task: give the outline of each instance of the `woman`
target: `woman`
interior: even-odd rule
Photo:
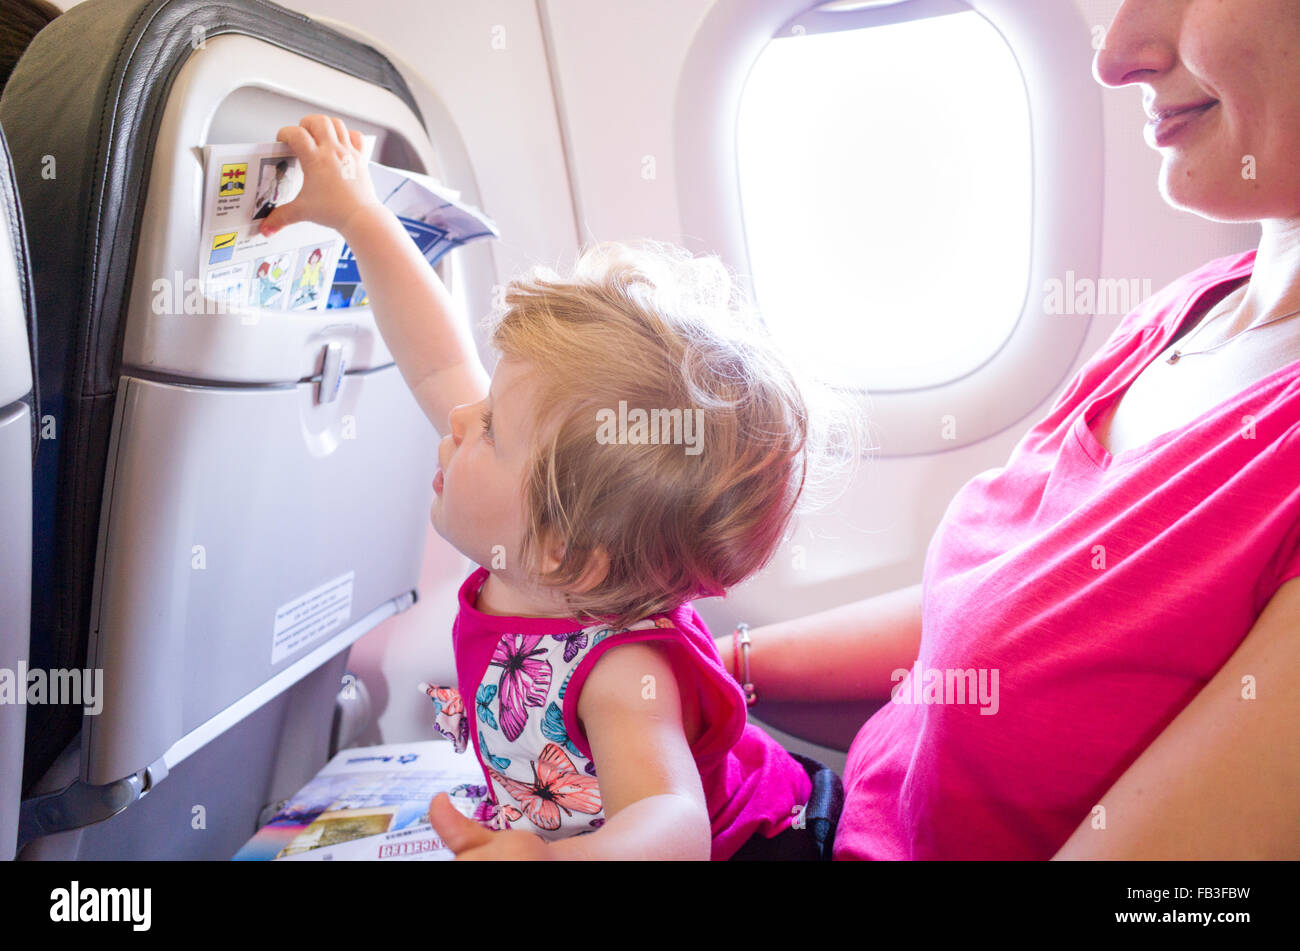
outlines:
[[[1159,187],[1170,204],[1218,221],[1258,220],[1263,230],[1257,251],[1209,263],[1161,291],[1129,316],[1014,451],[1005,467],[978,475],[956,495],[929,546],[921,585],[752,632],[750,674],[760,698],[798,700],[890,699],[862,728],[850,748],[835,858],[1300,858],[1300,553],[1300,54],[1299,0],[1127,0],[1116,15],[1094,64],[1097,78],[1108,86],[1141,85],[1148,115],[1147,140],[1163,157]],[[986,695],[964,698],[951,687],[964,671],[978,671]]]

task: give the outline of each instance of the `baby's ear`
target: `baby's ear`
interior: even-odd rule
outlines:
[[[581,575],[574,587],[574,593],[587,593],[602,583],[609,572],[609,557],[604,547],[597,547],[589,552],[587,562]]]
[[[588,592],[598,586],[607,576],[609,569],[609,555],[603,547],[598,546],[589,552],[582,574],[571,588],[571,593],[580,594]],[[566,552],[566,547],[562,540],[552,538],[545,547],[542,569],[544,574],[550,574],[560,566]]]

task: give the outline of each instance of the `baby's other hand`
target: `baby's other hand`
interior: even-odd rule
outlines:
[[[297,126],[284,126],[277,134],[277,141],[286,143],[298,160],[303,179],[301,189],[292,201],[276,207],[262,222],[260,232],[268,236],[283,227],[301,221],[311,221],[342,231],[354,212],[369,205],[379,205],[366,163],[361,160],[362,137],[359,131],[348,131],[341,119],[317,114],[304,117]]]
[[[524,830],[492,831],[457,811],[446,793],[440,793],[432,800],[429,813],[431,825],[447,846],[456,853],[457,860],[515,860],[536,861],[554,858],[548,845],[539,837]]]

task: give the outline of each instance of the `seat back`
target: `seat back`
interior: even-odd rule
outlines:
[[[80,730],[81,782],[98,788],[155,767],[157,777],[339,653],[381,620],[414,602],[436,455],[436,435],[405,386],[368,310],[185,312],[175,306],[198,276],[204,186],[202,145],[273,141],[278,129],[314,112],[340,115],[353,128],[377,136],[376,161],[438,174],[422,117],[402,78],[382,54],[299,14],[260,0],[85,0],[44,28],[24,54],[0,99],[0,123],[30,131],[13,148],[27,218],[40,321],[39,381],[56,438],[43,443],[53,460],[35,486],[37,536],[50,553],[36,571],[31,642],[52,667],[103,670],[102,708],[96,715],[68,704],[29,709],[24,787],[29,789]],[[336,389],[323,385],[328,351],[345,367]]]
[[[6,137],[0,128],[0,260],[0,676],[10,681],[0,685],[0,861],[14,858],[24,745],[25,711],[25,668],[28,660],[31,577],[31,531],[32,469],[38,442],[35,426],[39,415],[33,386],[32,357],[34,340],[33,299],[22,211],[17,195]]]

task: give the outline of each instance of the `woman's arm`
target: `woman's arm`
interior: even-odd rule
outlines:
[[[1300,577],[1283,583],[1225,665],[1111,787],[1054,857],[1061,859],[1300,859],[1300,689]]]
[[[887,700],[896,681],[890,677],[896,669],[909,669],[918,655],[921,635],[921,584],[917,584],[812,615],[751,629],[750,672],[760,701],[822,701]],[[735,677],[733,635],[717,638],[717,645],[728,671]]]

